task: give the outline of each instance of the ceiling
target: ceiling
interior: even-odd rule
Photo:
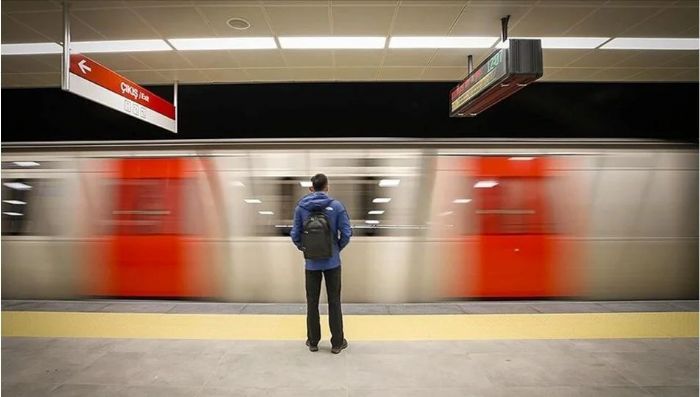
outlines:
[[[511,14],[510,36],[579,37],[698,37],[698,2],[694,0],[639,1],[627,0],[588,0],[382,1],[169,1],[86,1],[73,1],[71,19],[72,41],[200,37],[275,36],[500,36],[500,17]],[[466,76],[466,55],[473,54],[478,64],[492,49],[385,49],[375,50],[287,50],[183,51],[95,54],[89,56],[141,84],[168,84],[175,80],[185,84],[310,81],[456,81]],[[545,81],[698,81],[698,51],[650,50],[544,49]],[[1,43],[59,42],[63,39],[61,1],[20,1],[2,0]],[[60,85],[60,55],[16,55],[1,57],[2,87],[51,87]],[[225,23],[231,17],[243,17],[252,26],[246,31],[234,30]]]

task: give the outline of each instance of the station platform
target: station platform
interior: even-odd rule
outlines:
[[[451,302],[420,304],[344,304],[344,324],[349,347],[337,356],[330,353],[327,319],[322,317],[323,337],[319,352],[311,353],[305,346],[305,304],[249,304],[167,301],[104,300],[58,301],[2,301],[2,394],[12,396],[485,396],[698,396],[698,301],[575,302],[571,301]]]

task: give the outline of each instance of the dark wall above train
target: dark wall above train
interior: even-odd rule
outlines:
[[[2,137],[4,141],[122,140],[161,139],[339,137],[387,137],[532,138],[651,138],[698,143],[698,85],[694,83],[536,83],[474,118],[449,118],[448,93],[455,83],[298,83],[282,84],[194,85],[179,87],[179,134],[173,134],[56,88],[38,89],[2,89]],[[150,87],[155,93],[168,99],[172,98],[172,87]]]

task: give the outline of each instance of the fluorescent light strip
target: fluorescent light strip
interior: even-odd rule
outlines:
[[[83,53],[108,53],[131,52],[171,51],[173,49],[163,40],[155,39],[153,40],[120,40],[98,41],[71,42],[71,51]]]
[[[615,38],[599,48],[604,49],[637,50],[699,50],[699,42],[698,38]]]
[[[2,201],[9,204],[20,205],[26,205],[26,202],[18,200],[4,200]]]
[[[307,187],[307,188],[312,186],[312,182],[310,181],[300,181],[301,188],[302,187]]]
[[[272,211],[259,211],[257,212],[261,215],[274,215],[274,212]]]
[[[541,39],[542,49],[593,49],[597,48],[611,38],[603,37],[510,37],[513,39]],[[505,42],[501,42],[495,47],[500,48],[508,48],[508,39]]]
[[[463,198],[459,198],[454,200],[453,199],[453,203],[458,204],[464,204],[469,203],[473,200],[471,199]]]
[[[2,212],[5,214],[11,216],[23,216],[23,214],[22,213],[14,212]]]
[[[379,186],[382,187],[395,187],[399,185],[400,184],[400,180],[398,179],[382,179],[381,181],[380,179]]]
[[[259,204],[263,202],[259,199],[253,198],[249,199],[244,199],[245,202],[249,204]]]
[[[391,37],[389,44],[389,48],[410,48],[417,49],[424,48],[428,49],[441,48],[489,48],[493,46],[498,39],[497,37],[465,36],[403,36],[399,37]]]
[[[383,210],[371,210],[367,213],[370,215],[380,215],[384,214],[385,211]]]
[[[384,49],[387,37],[380,36],[346,37],[334,36],[326,37],[279,37],[280,47],[284,49]]]
[[[32,186],[19,182],[9,182],[4,184],[6,187],[18,190],[28,190],[32,189]]]
[[[378,224],[381,222],[378,220],[365,220],[365,223],[368,224]]]
[[[273,37],[236,37],[232,38],[190,38],[168,39],[168,41],[175,49],[184,51],[199,50],[245,50],[268,49],[277,49],[277,45]]]
[[[62,52],[62,46],[56,43],[48,42],[50,43],[27,43],[5,44],[1,44],[1,55],[22,55],[45,54],[58,54]]]
[[[389,203],[391,200],[391,198],[376,198],[371,202],[376,203]]]

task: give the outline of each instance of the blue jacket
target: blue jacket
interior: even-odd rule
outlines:
[[[306,259],[305,269],[309,270],[326,270],[338,267],[341,263],[339,252],[349,243],[352,231],[348,214],[342,203],[330,197],[324,192],[313,192],[300,199],[295,210],[293,226],[290,234],[294,244],[301,250],[301,237],[304,221],[309,217],[311,212],[322,209],[329,219],[332,235],[337,237],[337,243],[333,247],[333,253],[331,257],[327,259]]]

